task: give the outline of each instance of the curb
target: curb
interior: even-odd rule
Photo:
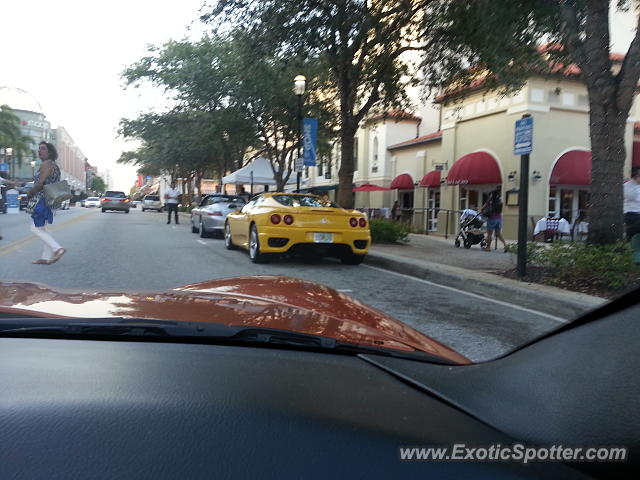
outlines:
[[[370,252],[365,259],[364,264],[407,275],[483,296],[528,308],[562,318],[571,319],[606,303],[606,299],[539,284],[522,282],[504,277],[495,274],[468,270],[461,268],[388,254]]]

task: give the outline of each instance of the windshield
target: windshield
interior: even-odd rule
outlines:
[[[326,206],[321,200],[320,198],[314,196],[292,195],[274,195],[273,198],[279,203],[286,206],[299,207],[322,207]]]
[[[245,200],[240,197],[224,196],[212,196],[214,197],[210,197],[210,203],[235,203],[244,204]]]
[[[55,315],[106,318],[116,309],[120,317],[197,320],[188,311],[195,308],[206,322],[216,322],[215,312],[232,310],[238,324],[283,329],[361,342],[366,333],[389,348],[422,348],[434,341],[475,362],[496,358],[640,286],[640,52],[635,41],[639,13],[634,2],[599,2],[610,7],[592,18],[586,10],[595,2],[415,1],[330,0],[319,2],[204,0],[104,2],[96,13],[76,2],[6,1],[1,8],[0,129],[0,172],[4,181],[0,211],[0,282],[43,285],[69,294]],[[29,308],[44,315],[59,295],[49,292],[43,297],[29,296]],[[175,289],[198,284],[209,295],[180,289],[191,301],[165,297]],[[22,297],[0,298],[0,308],[27,308]],[[75,303],[73,292],[110,295]],[[36,189],[30,184],[45,167],[49,174]],[[238,279],[212,290],[205,283]]]

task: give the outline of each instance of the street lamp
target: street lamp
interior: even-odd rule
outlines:
[[[294,80],[294,93],[298,98],[298,159],[302,159],[302,142],[303,118],[302,114],[303,104],[303,97],[305,92],[306,82],[306,78],[302,75],[297,75]],[[297,184],[296,192],[300,191],[301,172],[296,164],[297,176],[296,174]]]
[[[15,172],[14,161],[12,157],[13,151],[14,150],[10,147],[9,147],[5,149],[5,154],[8,159],[8,162],[10,162],[10,174],[12,178],[15,177]]]

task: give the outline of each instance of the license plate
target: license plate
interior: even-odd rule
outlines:
[[[317,243],[332,243],[333,241],[333,234],[331,233],[314,233],[314,242]]]

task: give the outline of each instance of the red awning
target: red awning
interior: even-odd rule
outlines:
[[[632,164],[632,166],[636,167],[636,166],[640,167],[640,141],[636,141],[638,142],[633,142]]]
[[[392,182],[390,186],[391,189],[403,189],[410,190],[414,189],[414,181],[411,175],[406,173],[397,176]]]
[[[364,184],[360,186],[352,189],[353,192],[363,192],[382,191],[388,191],[392,189],[384,187],[383,187],[371,184]]]
[[[439,187],[441,180],[441,170],[434,170],[427,173],[422,179],[419,184],[420,187]]]
[[[502,182],[500,171],[497,161],[491,154],[484,152],[475,152],[466,155],[458,159],[453,165],[449,171],[447,177],[447,185],[468,185],[501,184]]]
[[[591,185],[592,156],[590,151],[573,150],[563,154],[558,160],[555,165],[552,172],[549,183],[552,185]]]

